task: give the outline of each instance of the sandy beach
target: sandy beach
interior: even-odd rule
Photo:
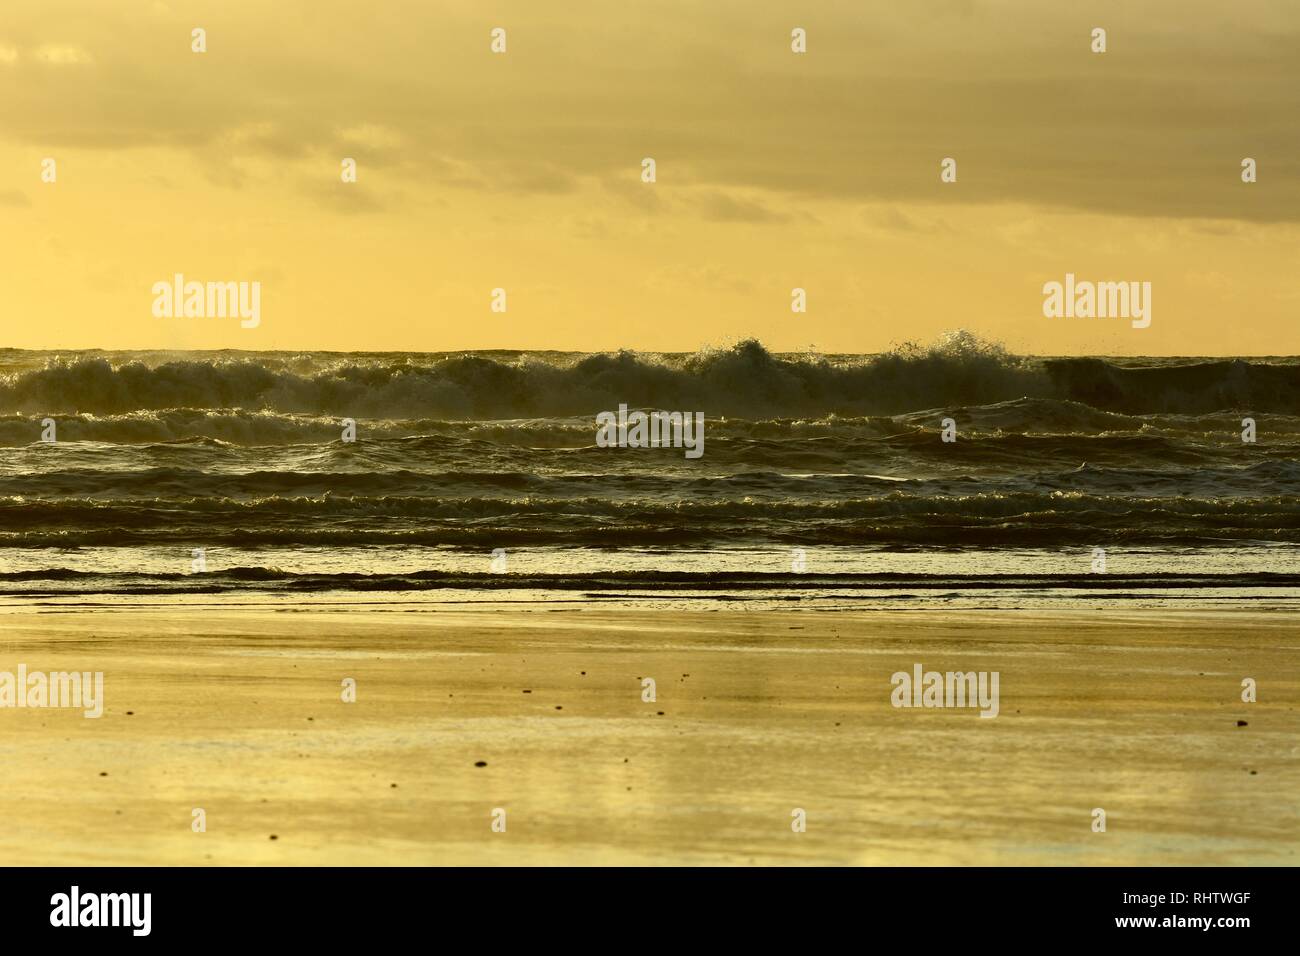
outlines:
[[[523,606],[329,609],[319,605],[285,609],[80,609],[0,615],[0,670],[104,671],[104,715],[92,720],[71,709],[3,709],[0,858],[9,864],[1136,864],[1296,864],[1300,847],[1300,634],[1288,616],[1237,612],[854,613]],[[919,663],[927,669],[999,671],[1000,715],[985,720],[973,709],[893,708],[890,675]],[[1244,677],[1258,681],[1258,703],[1241,702]],[[1092,810],[1106,810],[1107,832],[1092,832]],[[656,701],[641,700],[644,677],[656,681]],[[493,809],[505,809],[506,832],[492,831]],[[806,811],[806,832],[791,831],[794,809]],[[356,702],[340,699],[346,678],[356,680]],[[206,832],[191,829],[194,809],[205,812]]]

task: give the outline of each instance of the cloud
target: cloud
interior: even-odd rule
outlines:
[[[74,45],[68,45],[50,44],[39,47],[33,52],[33,58],[40,63],[53,66],[86,65],[94,61],[91,55],[83,49]]]
[[[771,223],[788,221],[789,216],[775,212],[760,202],[750,198],[738,197],[722,191],[715,190],[707,192],[699,198],[698,207],[705,219],[721,222],[748,223]]]
[[[646,287],[656,292],[666,292],[672,294],[709,289],[739,294],[750,294],[754,289],[754,283],[750,277],[713,264],[675,264],[653,272],[645,280]]]
[[[867,207],[862,212],[862,220],[869,228],[887,233],[908,233],[928,236],[955,232],[952,226],[945,218],[925,216],[915,210],[905,211],[894,204],[882,208],[875,206]]]
[[[788,16],[737,0],[702,5],[679,0],[618,11],[619,35],[637,42],[608,42],[589,27],[612,16],[598,0],[574,0],[561,11],[520,7],[511,15],[511,53],[490,55],[481,19],[471,5],[433,9],[412,2],[365,16],[346,0],[280,0],[284,14],[271,18],[257,5],[225,7],[208,27],[227,40],[202,57],[189,52],[184,24],[172,17],[134,18],[117,6],[82,0],[83,37],[40,38],[46,18],[40,0],[4,0],[15,30],[0,48],[0,64],[47,80],[14,83],[0,102],[0,136],[10,141],[103,149],[166,146],[204,161],[217,148],[233,156],[314,162],[317,156],[354,156],[368,168],[391,167],[408,183],[556,197],[635,174],[641,156],[656,156],[661,187],[706,186],[697,212],[708,220],[743,223],[774,222],[793,201],[985,204],[1013,203],[1115,214],[1243,221],[1300,220],[1300,56],[1300,7],[1241,0],[1232,13],[1211,0],[1151,0],[1137,17],[1104,2],[1098,17],[1118,12],[1108,54],[1089,52],[1087,23],[1068,7],[1020,0],[994,4],[970,0],[865,9],[855,0],[827,0],[808,13],[809,53],[790,53]],[[1246,187],[1237,174],[1242,155],[1260,159],[1261,183]],[[937,163],[945,155],[959,160],[959,182],[939,184]],[[89,63],[93,40],[95,72],[47,67]],[[631,200],[653,208],[659,199],[645,190]]]
[[[346,184],[336,177],[336,182],[317,184],[305,190],[322,208],[345,215],[358,215],[384,212],[391,208],[393,204],[380,197],[375,190],[359,182]]]
[[[337,130],[335,136],[339,143],[368,147],[379,151],[393,151],[402,148],[404,138],[400,131],[380,124],[370,123],[364,123]]]

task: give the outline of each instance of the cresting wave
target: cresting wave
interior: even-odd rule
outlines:
[[[1091,358],[1040,359],[1016,356],[966,333],[957,333],[930,347],[907,345],[876,356],[774,355],[755,340],[687,355],[535,353],[464,353],[447,355],[191,353],[184,357],[125,353],[41,356],[43,364],[33,368],[34,355],[9,351],[0,355],[0,413],[117,415],[164,409],[237,409],[317,416],[466,420],[588,416],[624,402],[633,407],[702,409],[710,419],[841,415],[866,416],[991,404],[1026,398],[1074,402],[1110,413],[1195,415],[1226,411],[1300,414],[1300,364],[1285,359],[1246,361],[1155,360],[1143,366]]]

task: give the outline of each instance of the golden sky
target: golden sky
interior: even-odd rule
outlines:
[[[507,348],[691,350],[753,336],[777,350],[875,351],[963,327],[1023,352],[1059,354],[1298,354],[1300,346],[1300,5],[1288,0],[1064,2],[1037,0],[449,0],[1,0],[0,10],[0,347],[408,350]],[[1152,282],[1152,326],[1133,330],[1125,320],[1044,318],[1042,285],[1070,272],[1082,280]],[[243,330],[236,318],[155,319],[151,286],[178,273],[195,280],[261,282],[261,325]],[[942,158],[957,159],[957,183],[939,182]],[[807,289],[808,313],[790,312],[793,287]],[[342,158],[358,160],[358,182],[340,182]],[[490,30],[505,27],[508,52],[492,54]],[[1241,182],[1242,158],[1258,161],[1258,183]],[[807,30],[807,54],[791,52],[792,28]],[[1107,29],[1107,53],[1091,52],[1093,27]],[[657,160],[657,183],[641,182],[642,158]],[[191,52],[193,28],[207,30],[207,53]],[[42,159],[56,159],[57,182],[41,182]],[[496,287],[507,290],[507,313],[489,310]]]

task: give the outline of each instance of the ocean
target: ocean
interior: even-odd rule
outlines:
[[[432,602],[513,601],[550,606],[582,601],[885,608],[1091,606],[1295,608],[1300,587],[1300,359],[1020,357],[963,333],[932,347],[905,346],[877,355],[777,354],[752,341],[690,354],[517,352],[424,353],[0,351],[0,604],[132,606],[160,602],[407,606]],[[704,454],[692,460],[679,448],[599,448],[595,416],[620,407],[704,414]],[[345,418],[355,423],[355,441],[344,441]]]

